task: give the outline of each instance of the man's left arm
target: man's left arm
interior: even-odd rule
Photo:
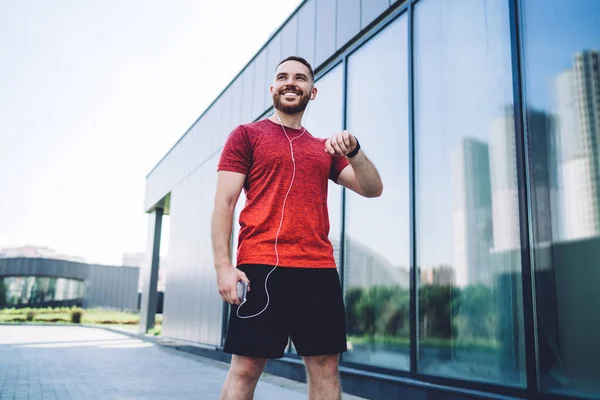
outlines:
[[[329,138],[325,143],[325,150],[332,154],[347,155],[350,164],[343,169],[339,175],[337,180],[338,184],[352,190],[362,196],[367,197],[378,197],[382,194],[383,186],[380,176],[376,168],[360,147],[355,137],[346,130]]]

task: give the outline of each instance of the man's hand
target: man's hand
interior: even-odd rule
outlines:
[[[337,154],[341,155],[345,155],[351,152],[357,146],[357,142],[355,137],[347,131],[345,130],[337,134],[333,135],[325,141],[325,151],[332,155]]]
[[[250,291],[250,282],[245,273],[231,265],[227,266],[223,266],[217,269],[217,284],[219,293],[224,301],[230,304],[234,304],[239,305],[240,303],[237,293],[237,282],[241,280],[248,284],[248,291]]]

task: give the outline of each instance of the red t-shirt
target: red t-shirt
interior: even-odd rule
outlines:
[[[239,126],[228,137],[220,158],[218,170],[236,172],[246,175],[244,187],[247,202],[240,215],[240,225],[237,264],[259,264],[276,265],[275,241],[281,220],[284,201],[292,180],[294,169],[289,141],[280,125],[265,119],[260,121]],[[314,268],[336,268],[333,249],[328,236],[330,230],[327,202],[328,178],[336,182],[340,172],[350,163],[345,156],[333,156],[325,151],[325,139],[316,138],[303,130],[285,127],[287,134],[292,141],[296,169],[294,180],[285,204],[282,223],[277,242],[280,266]]]

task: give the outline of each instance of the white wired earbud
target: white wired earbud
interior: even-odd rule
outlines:
[[[245,319],[255,317],[259,315],[265,311],[269,305],[270,298],[267,286],[267,283],[270,276],[279,265],[279,256],[277,247],[279,234],[281,230],[283,221],[286,202],[294,182],[296,173],[296,163],[293,150],[293,141],[303,136],[306,131],[305,127],[301,134],[291,139],[287,133],[287,132],[276,110],[275,112],[284,133],[289,142],[291,157],[293,165],[293,173],[289,188],[284,198],[279,226],[275,239],[274,247],[276,258],[276,263],[274,267],[267,275],[265,279],[265,290],[267,297],[267,301],[265,307],[259,312],[255,314],[247,316],[240,316],[239,311],[246,302],[247,298],[239,305],[236,313],[239,318]]]

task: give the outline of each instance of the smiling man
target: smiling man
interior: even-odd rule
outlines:
[[[347,131],[334,134],[327,139],[314,138],[301,124],[306,107],[317,95],[312,67],[301,57],[288,57],[278,65],[270,91],[274,107],[274,114],[263,120],[238,126],[227,139],[218,166],[218,179],[212,224],[213,251],[219,294],[232,306],[224,351],[232,354],[231,366],[222,391],[222,399],[252,399],[256,385],[268,359],[283,357],[289,337],[307,366],[310,399],[341,399],[341,390],[338,373],[339,354],[346,351],[346,329],[343,297],[331,243],[328,238],[329,228],[327,193],[329,179],[366,197],[381,196],[383,187],[378,171],[361,149],[358,140]],[[239,217],[240,228],[236,267],[232,263],[230,244],[234,209],[243,188],[246,195],[246,203]],[[238,298],[238,281],[253,285],[245,300]]]

